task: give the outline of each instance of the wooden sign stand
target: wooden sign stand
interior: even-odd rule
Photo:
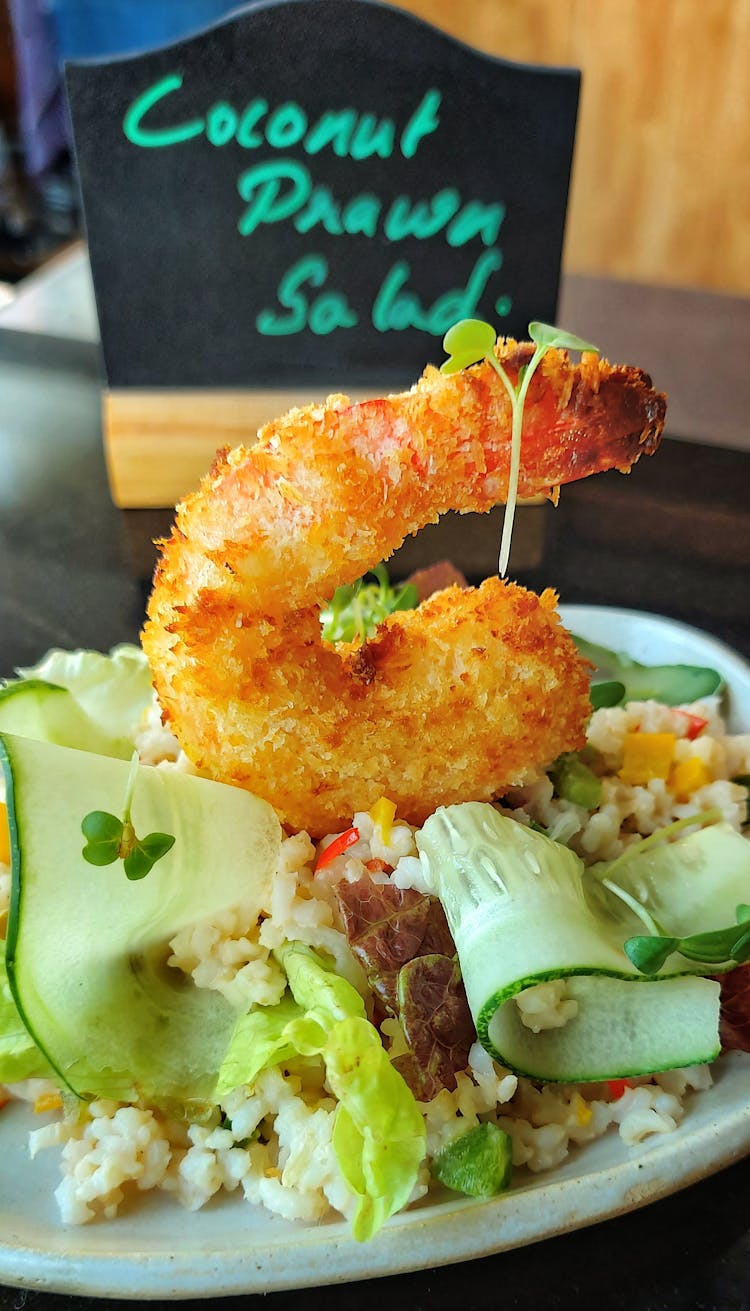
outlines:
[[[220,448],[252,444],[260,426],[291,409],[325,397],[301,391],[283,390],[131,389],[121,388],[104,390],[102,412],[105,457],[112,499],[119,508],[161,508],[171,506],[196,487]],[[349,393],[353,401],[365,398],[365,392]]]

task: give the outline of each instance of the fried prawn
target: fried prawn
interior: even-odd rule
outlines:
[[[253,446],[220,453],[199,489],[179,506],[171,539],[163,544],[143,638],[164,716],[195,766],[217,779],[248,788],[273,803],[284,823],[317,836],[340,828],[384,793],[396,802],[400,816],[418,824],[440,804],[494,797],[564,751],[580,747],[589,706],[587,674],[556,614],[551,591],[539,596],[494,577],[477,589],[447,588],[411,611],[392,614],[368,642],[334,647],[322,639],[318,610],[339,583],[352,582],[446,510],[486,511],[507,498],[512,414],[508,397],[492,367],[484,363],[446,377],[430,367],[410,392],[354,405],[343,395],[290,413],[262,428]],[[611,467],[626,472],[640,455],[657,449],[666,405],[640,370],[614,367],[590,354],[576,364],[561,350],[550,350],[531,381],[525,408],[519,494],[555,497],[559,485]],[[499,341],[496,353],[512,380],[531,357],[533,346]]]

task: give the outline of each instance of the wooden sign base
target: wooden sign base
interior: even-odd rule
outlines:
[[[105,455],[112,499],[119,508],[169,508],[195,488],[209,467],[218,448],[253,443],[258,427],[292,408],[324,397],[287,390],[211,390],[109,389],[103,394],[103,428]],[[350,393],[353,400],[366,398],[364,393]]]

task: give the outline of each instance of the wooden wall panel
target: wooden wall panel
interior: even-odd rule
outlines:
[[[475,0],[465,5],[452,0],[399,0],[401,6],[474,45],[498,56],[532,62],[573,65],[583,69],[583,86],[565,255],[567,271],[673,286],[694,286],[750,295],[750,0]]]

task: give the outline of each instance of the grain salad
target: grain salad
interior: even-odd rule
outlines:
[[[336,1214],[351,1218],[356,1199],[339,1165],[333,1141],[336,1105],[321,1055],[295,1055],[261,1070],[254,1082],[228,1089],[196,1117],[144,1103],[126,1104],[100,1097],[81,1108],[64,1107],[56,1083],[36,1078],[7,1085],[4,1096],[29,1103],[29,1155],[51,1148],[59,1153],[62,1178],[55,1194],[62,1222],[74,1225],[115,1216],[145,1192],[159,1189],[189,1210],[198,1210],[219,1192],[229,1192],[286,1219],[314,1223]],[[362,882],[426,895],[430,890],[416,841],[417,827],[404,822],[385,804],[352,816],[356,838],[330,859],[321,857],[341,839],[336,833],[314,843],[304,830],[283,836],[268,912],[259,917],[252,901],[180,930],[169,943],[168,968],[190,977],[198,988],[218,992],[239,1011],[279,1004],[287,981],[274,950],[293,940],[321,953],[362,998],[392,1060],[405,1052],[403,1030],[395,1017],[384,1014],[347,936],[339,893],[342,885]],[[523,826],[537,825],[578,853],[586,863],[615,860],[627,849],[676,820],[715,809],[739,833],[746,819],[747,787],[731,780],[750,773],[750,734],[727,734],[717,697],[675,708],[648,701],[595,711],[588,724],[589,757],[601,782],[600,804],[592,811],[558,796],[546,772],[505,795],[498,809]],[[617,1133],[629,1149],[649,1136],[673,1132],[688,1111],[691,1097],[712,1085],[707,1063],[633,1078],[582,1084],[550,1084],[520,1076],[501,1066],[475,1039],[453,1084],[418,1104],[425,1128],[425,1152],[407,1205],[439,1186],[430,1167],[447,1145],[479,1124],[494,1123],[510,1137],[515,1183],[527,1172],[548,1171],[604,1133]],[[523,1025],[538,1034],[574,1020],[578,1004],[568,997],[564,979],[530,986],[514,999]],[[621,777],[628,734],[672,735],[674,750],[667,775],[638,783]],[[144,716],[135,741],[141,761],[162,772],[194,772],[153,707]],[[11,875],[7,859],[0,864],[0,924],[7,914]]]

